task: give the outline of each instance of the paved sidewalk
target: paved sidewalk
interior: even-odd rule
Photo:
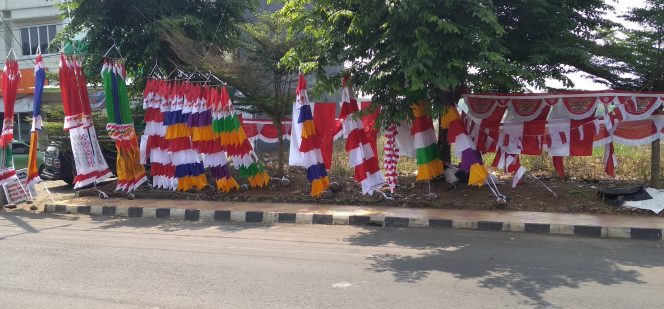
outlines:
[[[664,219],[658,217],[575,214],[516,211],[503,211],[401,208],[389,207],[316,205],[312,204],[268,203],[144,199],[131,200],[121,199],[111,199],[103,200],[91,197],[83,197],[47,204],[45,208],[45,212],[154,218],[268,223],[341,224],[387,226],[392,227],[418,227],[451,228],[544,233],[597,237],[651,239],[661,240],[664,227]]]

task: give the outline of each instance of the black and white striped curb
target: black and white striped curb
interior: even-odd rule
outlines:
[[[44,211],[48,213],[71,214],[80,214],[96,216],[112,216],[140,218],[180,219],[190,221],[240,222],[272,224],[281,223],[368,226],[390,227],[467,229],[489,231],[524,232],[546,234],[582,236],[588,237],[654,240],[662,240],[663,229],[596,226],[584,225],[524,223],[489,221],[470,221],[466,220],[395,217],[378,215],[374,216],[298,213],[222,210],[208,210],[169,208],[155,208],[108,206],[72,206],[47,204]]]

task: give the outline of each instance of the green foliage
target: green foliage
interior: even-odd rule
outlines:
[[[611,8],[602,0],[574,1],[546,0],[527,1],[515,0],[345,0],[286,0],[280,12],[291,21],[290,35],[300,40],[301,44],[289,51],[282,61],[286,65],[317,74],[319,82],[317,86],[329,92],[338,87],[343,72],[330,76],[325,67],[344,64],[352,75],[357,89],[373,97],[372,101],[383,106],[383,117],[389,119],[401,119],[409,113],[409,104],[423,97],[437,106],[433,111],[441,111],[439,107],[455,103],[462,92],[523,91],[525,84],[543,88],[547,79],[552,78],[571,84],[565,74],[577,69],[592,73],[609,73],[610,69],[593,62],[594,53],[599,49],[596,41],[613,23],[603,18],[602,12]]]
[[[637,91],[664,91],[664,0],[646,0],[646,6],[632,9],[624,18],[637,26],[633,29],[626,29],[610,37],[607,44],[607,50],[608,62],[612,64],[617,72],[622,74],[622,78],[610,81],[615,88]]]
[[[115,42],[121,54],[114,50],[109,53],[110,57],[125,57],[129,77],[133,79],[133,94],[141,93],[150,72],[156,61],[165,69],[169,71],[175,67],[188,64],[178,57],[173,48],[165,38],[165,34],[172,28],[176,28],[193,40],[203,42],[209,47],[228,50],[234,46],[230,43],[238,36],[240,30],[238,26],[245,21],[246,13],[257,6],[257,0],[247,0],[201,1],[197,0],[69,0],[60,5],[65,18],[69,18],[71,22],[59,36],[56,42],[60,44],[74,40],[81,40],[77,52],[86,54],[84,67],[90,82],[100,82],[100,73],[103,56]]]

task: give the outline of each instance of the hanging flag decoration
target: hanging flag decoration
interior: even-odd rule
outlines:
[[[2,131],[0,138],[0,150],[1,154],[0,163],[0,186],[13,179],[17,179],[12,156],[13,126],[14,114],[14,106],[20,80],[20,76],[19,67],[17,61],[13,59],[7,59],[4,68],[2,75],[2,97],[4,105],[4,117]]]
[[[400,155],[399,154],[399,148],[397,144],[396,138],[398,133],[396,123],[391,123],[387,128],[385,133],[384,156],[384,167],[386,171],[385,175],[387,183],[392,194],[396,192],[395,191],[398,179],[398,174],[397,167]]]
[[[383,175],[379,168],[377,155],[374,152],[371,145],[368,140],[362,121],[357,116],[359,109],[357,101],[350,97],[350,92],[347,83],[348,79],[344,78],[342,82],[342,99],[340,116],[339,117],[342,121],[344,133],[346,139],[346,151],[348,152],[350,165],[354,168],[354,179],[361,184],[363,194],[371,194],[382,187],[385,182]],[[304,129],[307,127],[303,125],[303,141],[305,136]]]
[[[123,64],[119,61],[109,59],[105,59],[101,74],[104,84],[106,109],[109,123],[107,124],[106,128],[110,138],[115,141],[117,153],[117,160],[116,169],[118,177],[116,191],[121,191],[132,192],[147,180],[144,167],[140,163],[140,151],[131,112],[125,79],[126,79],[126,73]]]
[[[100,147],[93,124],[87,87],[87,81],[77,57],[60,55],[59,78],[65,116],[64,130],[69,131],[72,150],[77,174],[74,179],[74,189],[101,182],[113,176],[107,165]]]
[[[443,172],[443,164],[440,155],[433,124],[432,118],[428,116],[424,103],[420,102],[411,106],[414,118],[411,130],[411,134],[416,152],[416,159],[418,167],[417,181],[428,181],[442,174]]]
[[[172,163],[172,158],[171,154],[168,150],[168,144],[166,138],[166,127],[164,124],[164,118],[165,112],[170,108],[166,105],[169,103],[170,88],[169,84],[161,80],[151,79],[147,84],[144,93],[144,101],[143,106],[145,110],[145,130],[144,134],[145,142],[145,157],[144,161],[150,163],[150,171],[152,178],[152,187],[169,190],[177,190],[177,178],[175,178],[175,167]]]
[[[200,155],[193,149],[190,130],[187,124],[191,107],[193,103],[190,93],[192,85],[188,83],[174,83],[170,90],[169,102],[167,104],[168,110],[165,114],[165,118],[164,123],[167,127],[166,132],[166,139],[168,146],[168,150],[171,154],[177,180],[177,190],[182,191],[188,191],[192,189],[201,190],[208,185],[202,161]],[[186,104],[190,107],[185,108]]]
[[[261,188],[268,185],[270,178],[263,166],[259,161],[245,132],[240,119],[232,103],[226,87],[223,87],[221,91],[221,102],[218,108],[217,117],[214,122],[214,132],[219,134],[223,148],[227,153],[231,160],[234,167],[239,170],[241,176],[249,181],[251,188],[257,187]]]
[[[466,133],[457,109],[453,106],[447,108],[441,122],[441,129],[446,129],[448,133],[448,144],[454,144],[454,150],[455,156],[461,159],[460,169],[464,170],[469,176],[468,185],[475,186],[483,186],[486,182],[489,173],[483,163],[480,152],[476,150],[473,142],[469,135]]]
[[[234,189],[239,190],[239,185],[231,174],[228,161],[227,154],[222,145],[221,133],[215,132],[215,121],[219,122],[223,119],[222,92],[216,89],[210,88],[207,94],[207,102],[206,107],[208,111],[204,116],[204,121],[207,125],[212,143],[205,157],[204,165],[209,168],[214,178],[217,189],[223,192],[229,192]],[[221,123],[216,124],[220,125]]]
[[[306,82],[303,75],[300,75],[298,86],[296,93],[296,105],[300,106],[297,122],[301,129],[301,142],[299,146],[299,150],[302,155],[304,165],[307,169],[307,177],[311,184],[311,197],[319,197],[329,186],[329,178],[323,160],[320,148],[320,140],[317,134],[313,118],[311,106],[308,99],[306,86]]]
[[[635,146],[647,144],[664,136],[664,121],[659,120],[655,112],[664,105],[664,93],[646,92],[635,93],[615,91],[591,91],[581,92],[530,94],[466,94],[463,99],[469,107],[463,121],[477,148],[485,152],[496,151],[496,158],[493,165],[508,169],[516,173],[513,185],[519,182],[518,176],[525,174],[525,168],[520,165],[519,154],[539,155],[545,148],[552,158],[554,167],[560,176],[564,176],[564,158],[568,156],[591,156],[593,147],[605,147],[605,172],[614,177],[617,164],[614,151],[613,143]],[[596,116],[597,108],[602,104],[606,115]]]
[[[35,83],[33,105],[32,123],[30,141],[28,160],[28,169],[26,181],[26,187],[30,187],[42,181],[39,176],[39,170],[37,164],[37,154],[39,133],[42,131],[42,123],[41,110],[43,90],[46,78],[42,55],[38,54],[36,58],[36,62],[34,72]]]

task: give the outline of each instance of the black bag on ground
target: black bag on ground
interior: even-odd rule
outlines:
[[[616,187],[602,188],[598,190],[598,196],[605,202],[610,205],[615,206],[621,206],[626,201],[638,201],[647,200],[652,198],[647,192],[643,186],[644,185],[628,187]]]

